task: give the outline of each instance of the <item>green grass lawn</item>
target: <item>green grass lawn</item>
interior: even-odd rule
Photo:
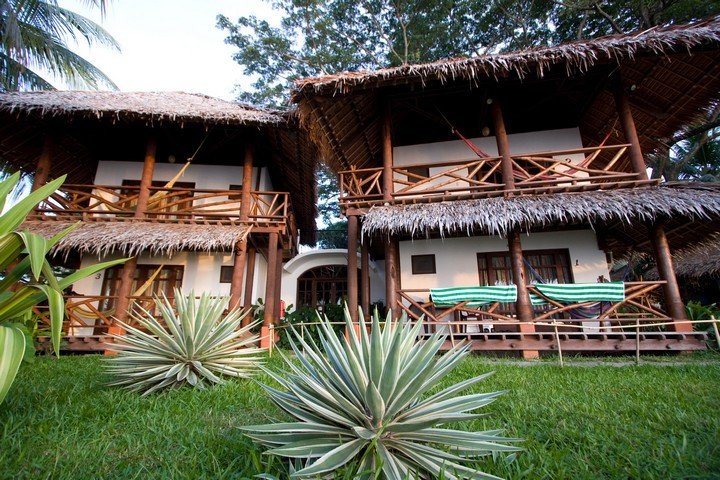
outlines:
[[[0,478],[188,478],[250,478],[257,473],[280,473],[279,460],[266,457],[236,428],[243,425],[269,422],[282,416],[253,381],[236,381],[202,392],[184,389],[144,398],[129,392],[105,387],[101,356],[65,357],[60,359],[38,358],[32,365],[24,365],[5,403],[0,408]],[[720,478],[720,361],[710,355],[703,364],[664,366],[656,362],[640,366],[570,366],[563,369],[548,362],[530,367],[472,357],[444,381],[448,384],[493,369],[497,374],[479,385],[478,391],[505,390],[510,391],[487,409],[493,415],[466,427],[476,429],[505,428],[508,435],[522,437],[525,450],[513,464],[483,464],[485,471],[507,478],[597,479],[660,478]],[[282,368],[276,356],[271,361],[273,368]],[[667,361],[684,360],[675,356]]]

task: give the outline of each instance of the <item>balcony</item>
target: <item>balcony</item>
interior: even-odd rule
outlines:
[[[533,307],[533,319],[522,323],[515,317],[515,304],[494,302],[475,308],[463,301],[452,306],[437,306],[430,300],[430,291],[426,289],[408,289],[398,290],[397,304],[411,322],[424,318],[424,337],[438,331],[449,334],[447,348],[463,341],[470,341],[474,350],[516,351],[527,350],[556,351],[560,348],[569,351],[676,351],[701,350],[705,348],[705,332],[672,332],[673,319],[661,307],[663,281],[625,282],[625,299],[617,302],[582,302],[560,303],[544,296],[536,286],[528,285],[529,294],[544,298],[547,304]]]
[[[413,203],[471,199],[506,195],[539,194],[618,188],[629,188],[642,185],[657,184],[658,180],[641,180],[639,174],[621,170],[621,166],[628,164],[629,145],[625,144],[526,154],[512,156],[514,189],[507,189],[502,180],[501,157],[478,158],[474,160],[397,166],[392,167],[393,184],[392,199],[394,203]],[[343,208],[365,208],[385,203],[382,190],[383,167],[355,169],[340,172],[340,203]]]

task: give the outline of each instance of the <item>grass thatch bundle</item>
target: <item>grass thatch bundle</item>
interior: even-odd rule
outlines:
[[[685,277],[720,276],[720,234],[715,234],[706,240],[695,245],[677,251],[673,257],[676,275]]]
[[[0,94],[0,111],[30,113],[44,117],[65,116],[115,119],[120,120],[143,120],[148,123],[168,121],[175,122],[239,125],[264,125],[285,123],[286,119],[279,113],[255,107],[227,101],[204,95],[179,92],[131,92],[97,91],[41,91],[37,92],[13,92]]]
[[[73,250],[83,253],[90,253],[102,257],[115,253],[133,256],[145,251],[155,255],[171,255],[181,250],[204,251],[231,251],[239,238],[246,233],[247,227],[243,226],[217,225],[170,224],[143,222],[82,222],[79,226],[57,244],[55,251],[59,254]],[[49,238],[73,224],[57,221],[29,221],[22,224],[22,228]]]
[[[677,216],[693,219],[720,217],[720,184],[668,184],[656,187],[545,195],[530,195],[511,198],[493,198],[420,204],[377,206],[370,209],[363,221],[363,234],[408,234],[414,237],[425,236],[434,231],[442,235],[466,232],[505,236],[511,230],[517,228],[526,231],[550,226],[576,224],[604,224],[617,221],[627,224]]]
[[[487,77],[497,79],[513,75],[523,78],[533,73],[540,78],[555,65],[562,65],[569,75],[579,72],[586,72],[594,65],[608,62],[619,63],[623,60],[633,59],[643,53],[664,55],[720,41],[720,16],[686,25],[652,28],[637,34],[620,34],[573,42],[551,47],[542,47],[501,54],[489,54],[471,58],[447,59],[425,64],[411,65],[368,71],[344,72],[332,75],[301,79],[296,82],[294,95],[296,99],[304,92],[312,91],[327,94],[333,92],[345,94],[357,87],[361,88],[388,82],[398,83],[437,80],[447,82],[460,79],[471,80]]]

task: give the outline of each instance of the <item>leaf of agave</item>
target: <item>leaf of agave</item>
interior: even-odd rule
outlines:
[[[382,462],[382,470],[388,480],[402,480],[410,477],[410,472],[407,467],[392,454],[385,446],[382,442],[378,442],[375,448]]]
[[[327,437],[323,438],[301,440],[289,443],[281,447],[274,448],[267,451],[268,454],[278,455],[293,458],[314,458],[321,457],[344,443],[343,441],[332,437]]]
[[[304,422],[286,422],[284,423],[278,423],[262,425],[255,425],[239,427],[243,431],[262,433],[264,432],[273,433],[316,433],[333,435],[336,434],[346,434],[348,430],[327,424],[316,424]]]
[[[13,327],[4,326],[0,326],[0,403],[2,403],[14,381],[25,351],[25,339],[24,334],[20,330]]]
[[[19,236],[23,243],[30,259],[32,276],[38,282],[42,270],[43,264],[46,263],[46,255],[49,249],[48,241],[44,237],[26,231],[15,233]]]
[[[502,430],[474,431],[468,431],[438,428],[428,428],[421,432],[404,435],[403,438],[410,438],[416,435],[432,435],[438,438],[445,437],[452,439],[457,438],[469,440],[475,440],[493,442],[501,441],[502,442],[518,442],[523,440],[519,438],[502,437],[498,435]]]
[[[370,361],[369,366],[370,370],[369,374],[370,381],[379,384],[382,373],[384,357],[384,354],[382,344],[380,323],[378,318],[374,317],[372,322],[371,341],[369,348]]]
[[[393,341],[389,344],[381,377],[379,383],[379,391],[382,398],[388,400],[392,399],[391,395],[397,384],[400,365],[401,348],[405,332],[399,325],[395,327],[394,335],[391,337]],[[386,329],[389,327],[386,323]]]
[[[397,417],[398,421],[412,420],[430,416],[437,414],[456,413],[477,409],[492,402],[499,396],[506,392],[492,392],[490,393],[483,393],[460,396],[447,399],[440,402],[428,403],[424,401],[420,404]]]
[[[467,389],[473,385],[492,376],[495,372],[489,372],[466,380],[455,384],[429,397],[423,401],[429,403],[443,401],[453,396],[459,392]]]
[[[368,406],[373,417],[373,424],[377,426],[381,425],[385,414],[385,403],[379,391],[372,381],[370,381],[367,387],[365,396]]]
[[[0,235],[0,268],[7,269],[10,263],[16,262],[19,257],[20,257],[23,250],[23,244],[21,238],[14,232],[10,232],[5,234]]]
[[[362,448],[366,445],[366,441],[362,439],[358,439],[344,444],[336,448],[325,454],[317,460],[304,468],[294,473],[290,478],[299,478],[316,475],[336,470],[344,465],[355,457]]]
[[[523,450],[514,446],[495,443],[495,441],[509,441],[498,437],[491,437],[492,441],[478,439],[467,436],[460,436],[453,433],[449,434],[435,434],[424,431],[417,431],[419,432],[410,433],[403,435],[399,438],[419,443],[428,444],[442,444],[453,449],[462,450],[466,456],[481,456],[493,452],[499,451],[514,452]],[[463,432],[466,433],[474,433],[472,432]]]
[[[388,446],[392,446],[393,450],[401,454],[397,457],[405,462],[406,465],[414,470],[424,470],[433,475],[429,478],[443,478],[447,480],[455,480],[457,477],[447,474],[444,469],[446,462],[436,457],[427,457],[423,454],[414,451],[407,446],[407,442],[388,442]]]
[[[51,324],[51,340],[55,354],[59,357],[60,349],[60,344],[61,334],[65,313],[65,308],[63,294],[59,291],[54,289],[47,285],[37,285],[33,287],[43,292],[48,301]]]

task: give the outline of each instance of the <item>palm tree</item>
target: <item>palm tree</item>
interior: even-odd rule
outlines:
[[[101,71],[85,59],[73,52],[68,46],[68,42],[85,41],[90,45],[102,45],[119,50],[119,46],[113,37],[99,25],[83,16],[59,6],[57,0],[0,0],[0,90],[4,91],[54,89],[50,82],[41,76],[40,71],[45,71],[74,87],[95,89],[102,85],[117,90],[116,85]],[[99,8],[104,15],[108,0],[85,0],[89,5]]]

